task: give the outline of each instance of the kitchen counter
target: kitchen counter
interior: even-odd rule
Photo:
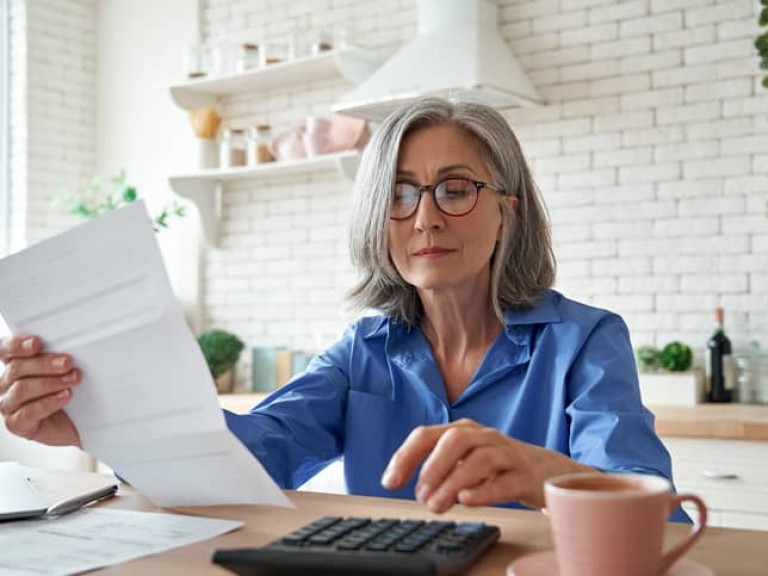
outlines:
[[[719,439],[758,440],[768,441],[768,405],[735,404],[701,404],[689,407],[671,406],[648,406],[656,416],[656,431],[660,436],[671,437],[689,437]],[[246,412],[254,405],[265,397],[267,393],[221,394],[219,398],[222,406],[234,412]]]
[[[687,437],[717,439],[756,440],[768,441],[768,405],[736,404],[701,404],[689,407],[673,406],[648,406],[656,416],[656,432],[663,437]]]
[[[223,408],[235,413],[246,413],[269,394],[265,392],[250,392],[246,393],[219,394],[219,403]]]

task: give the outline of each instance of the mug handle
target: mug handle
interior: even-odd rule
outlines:
[[[670,502],[670,510],[673,510],[683,502],[688,501],[694,503],[698,510],[698,521],[694,523],[691,531],[688,536],[663,555],[659,569],[659,574],[665,574],[673,564],[689,550],[693,545],[703,534],[707,526],[707,506],[700,497],[692,494],[683,494],[681,495],[672,495]]]

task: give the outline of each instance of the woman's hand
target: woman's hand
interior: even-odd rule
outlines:
[[[21,437],[54,446],[80,445],[79,435],[71,419],[62,409],[72,398],[72,388],[81,382],[82,373],[74,367],[72,359],[69,355],[43,352],[41,338],[34,336],[12,336],[0,340],[0,361],[6,366],[0,377],[0,413],[8,430]]]
[[[416,428],[394,454],[382,478],[383,487],[397,489],[405,485],[418,467],[423,462],[416,488],[416,497],[434,512],[443,513],[457,502],[471,507],[517,501],[534,508],[544,508],[543,481],[550,477],[571,472],[594,470],[556,452],[515,440],[492,428],[484,427],[471,420],[464,419],[450,424]]]

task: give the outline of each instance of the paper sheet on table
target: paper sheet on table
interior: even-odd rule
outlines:
[[[237,521],[194,517],[181,515],[104,509],[90,509],[53,519],[27,520],[0,524],[0,576],[63,576],[87,571],[154,554],[214,537],[239,528],[244,523]]]
[[[189,330],[169,282],[145,203],[140,201],[0,260],[0,312],[14,333],[39,334],[48,350],[70,353],[84,376],[66,410],[78,428],[84,449],[116,471],[152,501],[161,506],[232,504],[291,504],[255,458],[227,429],[208,367],[193,334]]]

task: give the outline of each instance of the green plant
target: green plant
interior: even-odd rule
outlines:
[[[661,366],[661,353],[657,347],[646,345],[638,348],[636,352],[636,356],[638,368],[641,372],[649,372],[658,370]]]
[[[673,341],[665,345],[661,350],[653,346],[649,345],[640,346],[636,351],[636,356],[638,368],[640,372],[650,372],[662,369],[668,371],[687,371],[692,365],[693,356],[691,348],[685,344],[677,341]]]
[[[86,218],[91,219],[135,201],[138,197],[136,188],[128,183],[125,171],[124,170],[105,181],[100,175],[95,175],[87,186],[85,190],[79,193],[73,193],[63,189],[51,204],[55,206],[64,208],[68,213]],[[163,207],[160,213],[153,217],[153,223],[155,230],[168,227],[168,219],[172,216],[182,217],[186,215],[184,206],[175,201]]]
[[[765,70],[768,70],[768,31],[761,33],[755,40],[755,48],[757,49],[760,59],[760,67]],[[768,0],[761,0],[761,4],[763,7],[758,18],[758,23],[761,28],[768,26]],[[763,78],[762,83],[763,87],[768,88],[768,76]]]
[[[756,38],[754,44],[760,59],[760,68],[764,70],[768,70],[768,31],[764,31]],[[768,0],[761,0],[761,4],[763,7],[758,18],[758,23],[761,28],[764,28],[768,26]],[[762,85],[764,88],[768,88],[768,76],[764,76],[762,80]],[[768,217],[768,199],[766,202],[766,217]]]
[[[227,331],[214,329],[200,333],[197,338],[199,344],[205,358],[210,371],[214,379],[231,369],[235,366],[244,347],[244,343],[235,335]]]
[[[677,341],[673,341],[664,346],[661,352],[661,361],[662,367],[666,370],[675,372],[682,371],[686,371],[692,365],[693,356],[691,348],[685,344]]]

